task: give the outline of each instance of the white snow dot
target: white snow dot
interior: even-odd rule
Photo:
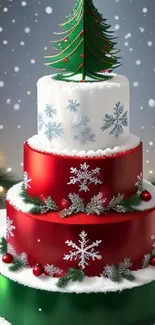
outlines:
[[[138,87],[139,85],[140,84],[136,81],[134,82],[133,83],[133,87]]]
[[[26,1],[22,1],[21,4],[23,7],[27,5],[27,2]]]
[[[7,12],[8,10],[8,8],[6,7],[2,9],[4,10],[2,11]]]
[[[19,125],[16,127],[19,129],[21,129],[21,126]]]
[[[3,129],[5,127],[2,125],[0,125],[0,129]]]
[[[140,32],[144,33],[143,32],[146,30],[142,27],[139,27]]]
[[[42,311],[41,307],[40,309],[39,307],[39,311]]]
[[[145,162],[148,164],[151,162],[148,160]]]
[[[3,40],[3,44],[6,45],[8,44],[8,41],[7,40]]]
[[[11,103],[11,99],[9,97],[6,101],[7,104],[10,104]]]
[[[148,11],[148,9],[146,8],[144,8],[142,9],[143,13],[147,13]]]
[[[21,104],[17,103],[16,104],[15,103],[13,107],[14,109],[15,110],[19,110],[20,109],[20,105]]]
[[[130,48],[129,51],[132,52],[133,52],[133,48]]]
[[[115,30],[119,30],[120,29],[120,25],[118,24],[115,25]]]
[[[119,20],[119,16],[117,15],[115,15],[114,18],[115,20]]]
[[[30,34],[30,27],[25,27],[24,30],[24,32],[28,34],[29,32]]]
[[[141,60],[136,60],[136,65],[140,65],[141,64]]]
[[[11,166],[10,168],[9,166],[7,169],[7,172],[11,172],[12,170]]]
[[[52,14],[52,10],[53,12],[52,7],[48,6],[45,8],[45,12],[48,14]]]
[[[47,47],[44,47],[44,50],[47,50]]]
[[[4,86],[4,82],[0,80],[0,87],[3,87]]]
[[[31,64],[35,64],[36,60],[35,62],[35,59],[31,59],[30,62]]]
[[[0,32],[4,31],[3,30],[2,26],[1,28],[0,26]]]
[[[142,127],[140,128],[144,130],[144,126],[140,126]]]
[[[30,95],[31,93],[31,91],[27,91],[27,94]]]
[[[21,162],[21,166],[23,167],[23,162]]]
[[[148,103],[148,105],[152,108],[154,108],[155,106],[155,100],[154,99],[150,99]]]
[[[153,171],[151,170],[150,169],[149,174],[153,174]]]
[[[141,105],[140,110],[143,110],[143,106],[142,107]]]
[[[19,72],[20,68],[17,66],[15,66],[14,69],[15,72]]]
[[[125,44],[126,48],[129,44],[129,42],[126,41]]]
[[[148,43],[147,43],[150,48],[153,44],[153,42],[152,41],[148,41]]]
[[[131,38],[131,33],[129,33],[125,35],[125,39]]]
[[[36,241],[41,242],[41,240],[39,239]]]
[[[154,144],[151,140],[149,143],[150,146],[153,146]]]
[[[20,43],[21,46],[24,46],[25,44],[24,40],[23,42],[22,40]]]
[[[14,19],[13,18],[12,23],[15,23],[17,21]]]

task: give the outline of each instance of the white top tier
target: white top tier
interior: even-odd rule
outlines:
[[[113,78],[107,81],[97,82],[75,82],[57,81],[53,80],[51,75],[40,78],[37,84],[38,96],[38,133],[40,142],[44,145],[54,149],[60,149],[84,151],[111,148],[121,144],[129,138],[129,83],[126,77],[119,75],[113,75]]]

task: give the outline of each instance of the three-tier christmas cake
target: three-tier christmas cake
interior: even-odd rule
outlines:
[[[8,321],[13,325],[72,325],[87,325],[152,325],[155,320],[154,300],[155,296],[155,187],[143,179],[142,142],[138,137],[129,133],[129,112],[130,108],[129,83],[128,78],[113,73],[113,69],[120,65],[116,40],[108,25],[91,0],[77,0],[72,12],[61,26],[65,29],[53,43],[55,54],[45,57],[45,64],[52,68],[59,69],[60,73],[42,77],[37,83],[38,105],[38,133],[24,143],[24,180],[10,189],[6,197],[6,227],[1,228],[0,253],[0,320],[2,324]]]

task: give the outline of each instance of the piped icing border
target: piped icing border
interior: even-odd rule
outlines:
[[[66,155],[76,157],[102,157],[106,156],[109,157],[114,155],[115,154],[125,152],[134,148],[138,147],[141,141],[137,136],[131,134],[128,140],[123,143],[122,144],[111,149],[112,148],[107,148],[103,150],[99,149],[95,151],[91,150],[87,151],[77,151],[76,149],[71,151],[67,149],[59,150],[57,148],[53,148],[45,146],[40,140],[38,135],[34,135],[33,137],[29,138],[27,142],[28,144],[32,149],[40,151],[44,153],[51,153],[59,155]]]

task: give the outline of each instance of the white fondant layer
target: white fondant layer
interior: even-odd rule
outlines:
[[[19,183],[15,185],[11,188],[9,190],[7,193],[6,198],[10,203],[13,206],[18,210],[19,210],[26,213],[27,212],[29,212],[33,207],[33,205],[24,203],[23,199],[20,195],[22,182]],[[143,181],[143,185],[145,189],[151,193],[152,197],[152,199],[148,202],[141,201],[140,205],[139,205],[135,207],[137,211],[143,211],[151,209],[155,207],[155,186],[146,181]]]
[[[95,150],[109,148],[119,145],[129,138],[129,82],[126,77],[119,75],[113,75],[113,78],[107,81],[101,82],[71,82],[59,81],[53,80],[52,74],[41,78],[37,83],[38,105],[38,134],[41,142],[46,146],[53,149],[63,150],[64,149],[71,151],[75,149],[78,151],[82,151]],[[117,119],[106,130],[102,131],[106,114],[111,115],[116,118],[114,114],[114,109],[119,102],[124,106],[124,111],[120,113],[119,118],[122,118],[123,114],[127,112],[128,123],[124,123]],[[121,124],[121,130],[120,134],[116,134],[116,129],[115,128],[117,123]],[[114,128],[115,131],[111,133]]]
[[[0,325],[11,325],[11,323],[10,323],[4,319],[5,318],[0,317]]]
[[[85,277],[83,281],[81,282],[70,283],[65,289],[61,289],[56,286],[58,279],[54,278],[48,277],[44,275],[38,278],[33,275],[32,269],[26,268],[22,270],[15,272],[11,272],[7,264],[3,263],[0,254],[0,273],[6,277],[20,284],[25,286],[42,290],[57,292],[82,293],[103,292],[101,293],[122,291],[126,289],[132,289],[149,283],[155,280],[155,267],[149,266],[148,268],[139,270],[133,272],[135,279],[134,281],[129,281],[125,279],[118,283],[103,277],[104,276],[98,277]],[[4,227],[0,227],[0,237],[5,236],[5,232]]]
[[[56,148],[54,149],[50,147],[44,145],[40,140],[40,139],[38,135],[34,135],[33,137],[29,138],[27,142],[31,148],[42,152],[48,153],[52,153],[60,155],[64,155],[82,157],[94,157],[111,156],[117,153],[119,153],[127,151],[135,148],[140,144],[140,140],[137,136],[130,134],[129,139],[122,144],[118,146],[113,147],[112,149],[110,148],[106,148],[105,150],[99,149],[95,151],[93,150],[84,151],[72,150],[72,151],[65,149],[59,150],[61,149]]]

